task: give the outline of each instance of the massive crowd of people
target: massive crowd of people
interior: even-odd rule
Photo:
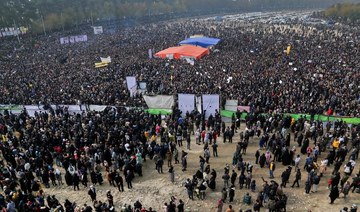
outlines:
[[[231,142],[240,122],[237,116],[228,127],[223,123],[218,113],[207,120],[194,110],[183,120],[175,107],[174,113],[163,120],[160,115],[151,115],[136,109],[126,110],[124,106],[135,107],[146,106],[140,94],[131,98],[124,82],[126,76],[136,76],[138,81],[147,81],[147,92],[151,94],[204,93],[218,93],[225,99],[238,99],[240,105],[250,105],[252,112],[245,121],[248,129],[240,133],[240,140],[233,157],[232,166],[240,171],[239,175],[228,165],[224,169],[222,196],[217,205],[220,212],[224,202],[233,201],[236,178],[241,189],[246,188],[250,191],[260,191],[253,208],[257,212],[264,206],[275,212],[286,207],[287,196],[282,191],[289,179],[293,165],[298,173],[304,167],[296,166],[296,154],[308,155],[305,162],[306,180],[305,193],[316,192],[318,183],[328,167],[334,165],[333,177],[329,180],[331,203],[339,196],[339,184],[345,195],[359,187],[359,174],[353,175],[358,154],[360,128],[339,122],[325,126],[320,122],[301,119],[295,122],[285,116],[272,114],[288,113],[333,114],[356,117],[360,117],[358,29],[350,29],[345,26],[313,26],[295,22],[288,25],[270,25],[258,23],[240,23],[234,20],[219,22],[211,20],[187,20],[185,21],[162,22],[118,29],[113,25],[104,26],[106,32],[101,35],[90,35],[90,29],[78,29],[67,33],[88,34],[90,40],[74,44],[61,45],[59,39],[65,32],[56,32],[49,36],[23,37],[19,45],[17,40],[6,39],[1,45],[0,78],[0,104],[32,104],[37,105],[58,104],[95,104],[116,106],[100,112],[88,111],[81,114],[71,114],[64,108],[49,109],[46,113],[36,113],[34,117],[29,116],[25,110],[17,115],[4,110],[0,116],[1,151],[3,160],[1,164],[1,186],[4,192],[0,199],[0,206],[3,211],[81,211],[109,211],[120,210],[115,207],[111,191],[106,192],[107,203],[97,200],[95,186],[88,190],[93,204],[77,208],[71,200],[62,204],[53,196],[44,196],[41,186],[48,187],[63,183],[63,177],[66,184],[78,191],[80,183],[87,187],[90,179],[92,185],[103,184],[105,174],[108,183],[121,191],[132,188],[132,180],[137,176],[142,176],[142,164],[149,158],[156,162],[156,168],[161,174],[164,160],[179,162],[185,172],[187,167],[187,152],[181,141],[186,141],[190,150],[190,138],[194,132],[197,144],[204,144],[204,157],[200,155],[200,167],[192,179],[186,181],[186,190],[192,200],[194,194],[204,200],[207,187],[216,190],[216,172],[209,167],[210,148],[217,157],[216,137],[222,136],[221,142]],[[183,61],[149,59],[148,49],[160,50],[174,45],[193,33],[222,38],[221,43],[213,48],[218,50],[191,65]],[[269,169],[271,179],[277,163],[290,166],[281,176],[281,184],[272,178],[269,184],[264,178],[262,187],[252,177],[253,162]],[[256,135],[260,139],[259,148],[268,150],[262,155],[257,151],[256,161],[242,161],[242,154],[253,154],[246,151],[249,139],[256,139]],[[184,211],[184,202],[173,197],[164,207],[167,211]],[[105,56],[111,56],[112,62],[107,68],[95,69],[93,64]],[[126,211],[153,211],[143,207],[140,201],[120,209]],[[290,130],[301,148],[300,153],[290,148]],[[317,158],[322,152],[328,154],[320,164]],[[249,195],[243,198],[245,203],[252,204]],[[290,55],[284,52],[290,43],[291,47]],[[173,182],[173,170],[168,171]],[[351,175],[353,179],[352,184],[347,182]],[[261,117],[259,113],[270,113]],[[339,174],[344,165],[344,173]],[[234,210],[229,206],[228,211]]]
[[[112,25],[104,26],[106,34],[93,36],[90,29],[73,31],[73,34],[88,34],[89,41],[65,45],[60,44],[59,39],[64,33],[59,32],[46,37],[24,38],[20,47],[16,44],[17,40],[3,42],[1,49],[2,62],[0,63],[1,79],[2,83],[0,88],[2,93],[0,101],[3,104],[37,104],[42,103],[65,104],[76,104],[80,102],[88,104],[141,106],[145,106],[141,98],[130,98],[124,82],[126,76],[136,76],[138,81],[146,81],[148,92],[158,94],[194,93],[198,94],[213,93],[221,94],[222,99],[238,99],[240,105],[249,105],[261,112],[276,111],[282,112],[323,114],[325,111],[336,115],[359,117],[359,101],[358,44],[359,34],[358,30],[339,26],[330,27],[322,25],[315,26],[293,23],[287,27],[256,23],[248,25],[231,20],[220,23],[214,21],[189,20],[178,22],[163,22],[130,28],[119,29]],[[148,59],[148,49],[160,50],[175,45],[186,37],[194,34],[200,34],[221,38],[222,42],[214,48],[219,50],[196,62],[194,66],[180,61],[168,61],[160,59]],[[107,56],[111,56],[113,62],[108,68],[94,69],[94,63]],[[289,55],[283,52],[291,44],[291,51]],[[228,82],[229,76],[233,79]]]

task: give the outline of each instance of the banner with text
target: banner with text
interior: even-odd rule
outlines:
[[[94,33],[95,35],[100,34],[104,33],[103,32],[103,27],[101,26],[95,26],[93,27]]]
[[[87,39],[87,35],[75,35],[77,36],[72,36],[64,37],[60,38],[60,44],[65,44],[74,43],[81,42],[85,42],[89,39]]]

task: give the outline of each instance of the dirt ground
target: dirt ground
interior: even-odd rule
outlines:
[[[188,152],[188,169],[184,172],[181,171],[181,164],[175,164],[175,183],[171,183],[168,176],[166,164],[164,167],[164,174],[158,174],[155,169],[154,161],[148,160],[144,163],[143,172],[143,177],[135,177],[133,184],[133,189],[130,190],[125,187],[125,192],[119,192],[115,187],[109,186],[109,183],[105,180],[103,186],[96,186],[97,192],[97,199],[101,201],[106,201],[106,190],[111,190],[114,197],[114,201],[117,211],[121,211],[121,206],[125,204],[133,204],[138,199],[146,208],[151,207],[157,211],[164,211],[163,206],[165,202],[169,202],[171,196],[175,196],[177,200],[182,199],[185,203],[186,211],[216,211],[215,206],[217,201],[221,196],[220,191],[223,185],[221,178],[226,163],[231,164],[233,154],[235,150],[236,144],[239,140],[240,129],[234,136],[233,143],[223,143],[221,136],[218,141],[219,146],[218,150],[219,158],[210,157],[210,166],[215,169],[218,174],[217,181],[217,187],[214,192],[207,188],[205,200],[189,200],[186,194],[186,190],[182,183],[187,179],[191,177],[199,167],[199,161],[198,156],[203,154],[202,149],[203,145],[195,145],[195,137],[192,137],[191,150],[184,150]],[[327,180],[333,167],[329,168],[324,176],[321,180],[317,193],[304,194],[304,186],[306,173],[302,170],[302,178],[300,188],[292,188],[288,186],[284,188],[284,192],[288,197],[287,211],[306,211],[311,210],[312,212],[323,211],[339,211],[345,206],[350,208],[352,204],[360,205],[360,198],[359,194],[351,193],[345,200],[342,193],[332,206],[330,205],[328,196],[330,191],[327,188]],[[53,187],[44,190],[47,195],[55,195],[62,203],[67,199],[74,201],[80,206],[87,204],[91,204],[91,199],[87,193],[88,189],[81,186],[79,191],[74,191],[71,187],[65,186],[59,187]],[[246,189],[239,190],[238,180],[236,180],[236,191],[234,201],[232,204],[235,210],[252,208],[252,206],[242,204],[242,199],[245,193],[249,192],[254,200],[258,194]],[[257,183],[257,191],[260,187],[262,182],[261,177],[269,179],[268,169],[254,165],[253,172],[253,178]],[[250,139],[250,143],[246,155],[243,155],[244,160],[254,163],[255,159],[255,153],[259,139],[256,136]],[[282,172],[286,167],[279,163],[276,163],[275,180],[280,183],[280,176]],[[295,177],[294,171],[289,179],[291,184]],[[225,211],[229,203],[225,203],[223,209]],[[354,171],[354,173],[358,173],[358,165]],[[302,165],[306,156],[302,156]],[[263,207],[260,211],[267,211]],[[242,130],[245,124],[242,124]],[[319,158],[323,158],[324,154]]]

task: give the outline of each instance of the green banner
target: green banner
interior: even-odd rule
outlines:
[[[236,118],[236,112],[232,111],[225,110],[221,110],[220,113],[221,116],[223,117],[232,118],[233,113]],[[243,113],[245,112],[241,113],[241,119],[245,119],[247,117],[247,113]]]
[[[156,115],[160,115],[158,114],[163,115],[168,115],[172,114],[172,110],[170,109],[145,109],[144,111],[150,113],[148,114]]]
[[[332,122],[336,120],[341,120],[347,123],[348,124],[360,124],[360,118],[354,117],[339,117],[333,116],[319,115],[315,115],[314,118],[314,120],[319,120],[323,122],[331,121]],[[312,115],[306,114],[287,114],[289,115],[296,120],[300,118],[301,115],[304,119],[304,117],[308,120],[310,120],[311,116]],[[234,111],[222,110],[221,110],[220,114],[222,115],[220,116],[231,118],[233,114],[236,115]],[[241,119],[245,119],[247,115],[247,113],[242,113],[241,118]]]
[[[21,110],[19,111],[23,110],[23,107],[18,105],[0,105],[0,111],[9,110],[9,111],[12,110]]]

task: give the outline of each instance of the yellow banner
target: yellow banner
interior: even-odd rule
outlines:
[[[289,55],[291,50],[291,45],[288,46],[286,51],[287,55]]]
[[[95,68],[99,68],[108,66],[108,63],[98,62],[100,63],[95,63]]]

